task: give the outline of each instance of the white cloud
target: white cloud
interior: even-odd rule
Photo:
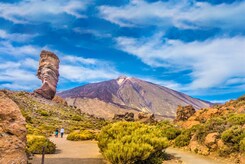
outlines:
[[[211,88],[216,87],[225,87],[227,81],[235,77],[241,78],[245,78],[245,71],[244,67],[245,59],[244,57],[245,51],[242,47],[245,45],[245,38],[239,36],[231,38],[219,38],[207,40],[202,42],[196,41],[187,43],[179,40],[166,40],[163,44],[161,35],[156,35],[151,38],[136,39],[134,38],[120,37],[116,39],[117,44],[118,48],[128,53],[136,56],[141,59],[145,63],[154,67],[162,67],[167,68],[174,71],[179,70],[190,70],[192,71],[190,75],[193,81],[188,85],[182,87],[185,87],[181,90],[194,90]]]
[[[62,60],[68,62],[74,63],[89,64],[96,64],[98,61],[96,59],[88,58],[79,57],[70,55],[67,55],[63,57],[62,56]]]
[[[23,55],[21,56],[28,55],[34,56],[39,54],[41,49],[41,48],[31,45],[28,45],[16,46],[11,43],[7,41],[1,41],[0,44],[0,55],[7,56],[7,55],[18,56]]]
[[[99,9],[101,17],[111,22],[119,25],[128,27],[137,26],[148,25],[152,26],[152,25],[164,27],[174,26],[180,28],[189,28],[210,27],[231,28],[244,30],[243,28],[245,24],[245,17],[242,15],[245,15],[245,2],[243,1],[230,4],[211,5],[211,4],[204,2],[198,2],[192,1],[192,2],[184,0],[178,1],[169,1],[165,2],[159,1],[151,3],[143,0],[132,0],[128,5],[118,7],[108,6],[100,6]]]
[[[76,18],[81,18],[86,17],[85,15],[81,14],[81,11],[84,11],[87,7],[87,5],[91,2],[87,0],[83,1],[75,0],[61,0],[57,1],[49,0],[22,0],[22,1],[15,3],[0,3],[0,17],[18,24],[28,23],[39,22],[39,21],[46,22],[53,22],[58,20],[53,17],[63,14],[65,14],[73,16]]]
[[[95,30],[88,29],[74,28],[73,31],[80,34],[89,34],[99,38],[110,38],[111,36],[111,34],[107,33],[105,33]]]
[[[112,64],[106,61],[90,58],[86,58],[69,55],[63,55],[61,58],[60,73],[61,77],[69,81],[82,83],[83,82],[94,82],[116,78],[120,73],[116,71]]]
[[[60,65],[60,73],[61,77],[73,82],[80,82],[78,83],[87,82],[94,82],[103,80],[112,79],[116,78],[119,74],[119,73],[112,69],[106,68],[99,68],[101,67],[95,68],[87,68],[82,66],[64,65]]]
[[[6,32],[5,30],[1,30],[0,28],[0,38],[8,41],[24,42],[29,40],[39,35],[36,34],[29,34],[13,33],[11,34]]]
[[[6,61],[5,63],[1,63],[0,66],[0,80],[1,82],[0,87],[3,88],[18,90],[32,90],[39,87],[41,84],[40,80],[35,76],[37,67],[32,69],[28,68],[34,63],[38,63],[34,59],[28,58],[24,59],[17,62],[11,61]]]

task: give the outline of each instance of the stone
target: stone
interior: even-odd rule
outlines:
[[[130,112],[126,112],[125,114],[115,114],[113,120],[121,120],[130,121],[134,121],[135,120],[134,117],[134,113]]]
[[[67,102],[61,97],[56,95],[52,100],[53,101],[59,104],[61,104],[65,106],[68,106]]]
[[[217,149],[217,144],[216,143],[218,135],[218,134],[219,133],[216,132],[208,134],[205,138],[204,144],[209,148],[210,148],[211,151],[215,151],[213,150]]]
[[[209,148],[205,146],[198,143],[198,141],[190,141],[189,145],[188,146],[192,152],[194,152],[198,154],[205,155],[206,156],[210,154]]]
[[[53,99],[56,93],[56,89],[58,81],[59,75],[59,63],[60,63],[59,59],[54,53],[47,51],[43,50],[40,55],[39,67],[37,73],[38,78],[42,81],[42,86],[38,89],[33,92],[47,99]]]
[[[26,134],[27,134],[25,118],[23,117],[19,108],[13,101],[6,96],[4,92],[0,91],[0,163],[3,164],[26,164],[27,162],[27,157],[25,152],[26,144]]]
[[[151,123],[155,122],[155,115],[150,113],[147,113],[142,112],[138,113],[138,119],[140,122],[147,123]]]
[[[221,148],[225,146],[224,142],[220,139],[217,141],[217,144],[218,148]]]
[[[190,105],[186,106],[178,106],[176,114],[176,118],[175,120],[176,122],[181,121],[185,121],[189,119],[187,118],[189,118],[196,112],[194,107]]]

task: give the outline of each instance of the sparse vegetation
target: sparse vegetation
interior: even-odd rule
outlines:
[[[212,152],[216,153],[223,157],[235,157],[243,156],[245,151],[245,115],[244,111],[245,107],[245,102],[244,95],[237,100],[232,100],[227,102],[223,105],[217,105],[211,108],[207,108],[196,112],[192,117],[185,121],[180,121],[176,123],[184,128],[181,133],[174,141],[175,146],[182,147],[186,146],[196,153],[208,155]]]
[[[75,130],[86,129],[100,129],[109,122],[102,119],[98,119],[84,114],[81,114],[79,110],[68,106],[51,101],[38,98],[30,95],[26,92],[18,92],[4,91],[20,108],[23,115],[26,119],[27,123],[28,134],[40,135],[47,136],[47,137],[53,134],[56,128],[64,127],[67,134]]]
[[[136,122],[116,122],[118,123],[111,124],[104,127],[101,132],[98,136],[98,145],[102,153],[107,160],[114,164],[140,163],[159,163],[163,160],[164,154],[164,150],[168,145],[168,141],[166,137],[163,137],[161,131],[155,126],[151,126],[144,124]]]

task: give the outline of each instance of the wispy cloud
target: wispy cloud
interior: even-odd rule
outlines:
[[[4,30],[0,29],[0,39],[6,40],[7,41],[22,42],[26,42],[31,39],[32,39],[37,36],[39,35],[37,34],[31,34],[15,33],[9,33]]]
[[[240,15],[245,15],[245,2],[243,1],[230,4],[225,4],[213,5],[209,3],[205,2],[188,1],[184,0],[178,1],[165,1],[147,2],[143,0],[131,0],[130,3],[124,6],[117,7],[113,6],[100,6],[99,9],[101,17],[111,22],[119,25],[125,27],[129,27],[147,25],[153,26],[152,25],[164,27],[169,27],[173,26],[184,29],[193,29],[201,27],[216,27],[229,29],[230,28],[244,30],[243,28],[245,24],[245,17]]]
[[[224,87],[229,85],[225,83],[230,79],[233,79],[234,77],[238,77],[243,79],[245,74],[244,65],[245,60],[244,58],[245,50],[241,49],[245,43],[245,38],[240,36],[235,37],[231,38],[216,38],[208,40],[201,42],[196,41],[187,43],[179,40],[171,40],[165,39],[165,41],[162,41],[162,35],[155,35],[150,38],[146,38],[138,39],[134,38],[120,37],[116,39],[117,44],[118,48],[128,53],[136,56],[141,59],[145,63],[154,67],[163,67],[173,71],[178,70],[189,70],[192,72],[188,75],[192,78],[192,82],[188,85],[184,86],[186,90],[193,90]],[[233,80],[233,83],[237,82]]]
[[[112,37],[111,34],[107,33],[104,33],[97,30],[87,29],[82,29],[77,27],[72,30],[75,32],[81,34],[89,34],[99,38],[108,38]]]
[[[61,77],[69,81],[82,83],[87,82],[96,82],[98,81],[112,79],[118,77],[120,74],[114,67],[111,63],[101,60],[90,58],[86,58],[69,55],[66,55],[62,57],[62,61],[63,61],[60,66],[60,73]]]
[[[35,56],[40,53],[41,48],[36,46],[30,45],[22,45],[20,46],[14,45],[8,41],[0,41],[0,52],[1,56],[3,55],[8,56],[6,55],[19,56],[25,56],[23,55]]]
[[[85,10],[90,2],[89,0],[82,1],[76,0],[61,0],[57,1],[49,0],[24,0],[19,2],[13,3],[0,3],[0,17],[1,17],[12,22],[20,24],[30,23],[41,22],[54,22],[56,21],[55,17],[62,14],[66,14],[72,16],[76,18],[83,18],[87,16],[81,13],[81,12]]]
[[[26,59],[18,61],[19,62],[10,61],[6,61],[0,64],[0,82],[1,80],[0,87],[3,88],[19,90],[31,90],[40,86],[40,80],[35,76],[36,72],[35,68],[37,68],[38,62],[35,60],[30,58],[26,58]]]

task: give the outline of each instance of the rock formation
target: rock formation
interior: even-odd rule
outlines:
[[[3,164],[26,164],[27,162],[27,157],[25,152],[26,142],[26,137],[27,131],[25,125],[26,124],[25,119],[22,115],[18,106],[10,99],[5,95],[5,93],[0,91],[0,163]]]
[[[189,119],[187,118],[189,118],[196,112],[193,106],[191,105],[187,105],[189,106],[178,106],[176,114],[177,115],[175,121],[185,121]]]
[[[41,79],[42,83],[42,87],[34,91],[36,93],[47,99],[53,99],[56,93],[56,89],[58,81],[59,75],[59,59],[54,53],[47,51],[45,51],[43,50],[40,55],[39,67],[37,73],[38,78]]]
[[[147,123],[151,123],[156,122],[154,114],[140,112],[139,114],[138,112],[138,119],[140,122]]]
[[[117,121],[121,120],[130,121],[134,121],[135,120],[134,117],[134,113],[130,112],[126,112],[125,114],[115,114],[113,120],[117,120]]]

